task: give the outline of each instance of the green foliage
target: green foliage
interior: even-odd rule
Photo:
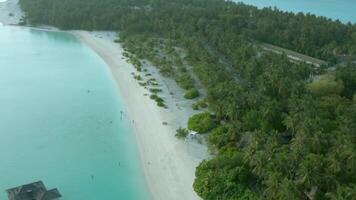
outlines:
[[[175,136],[180,139],[185,138],[189,133],[189,131],[187,129],[183,128],[181,128],[181,127],[177,129],[176,132]]]
[[[149,95],[151,96],[149,97],[157,102],[164,102],[164,100],[160,97],[155,94],[151,94],[153,95]]]
[[[163,101],[157,101],[157,106],[161,107],[166,108],[166,106]]]
[[[205,99],[201,100],[200,100],[196,102],[192,105],[193,109],[196,110],[207,108],[208,106]]]
[[[166,108],[167,106],[165,104],[163,99],[157,95],[156,94],[152,94],[151,96],[150,94],[150,98],[156,102],[157,104],[157,106]]]
[[[207,91],[207,101],[209,108],[223,125],[218,127],[208,112],[194,116],[189,121],[188,128],[202,133],[212,131],[208,138],[209,144],[218,154],[211,160],[202,162],[197,169],[194,189],[202,198],[211,200],[262,199],[310,199],[311,191],[316,188],[314,199],[349,199],[354,196],[356,180],[355,154],[356,106],[355,84],[356,70],[353,64],[337,68],[334,75],[322,70],[313,70],[310,65],[299,63],[292,63],[284,56],[264,52],[257,48],[256,41],[273,44],[315,57],[325,59],[331,63],[344,56],[352,58],[356,52],[355,39],[356,25],[346,24],[307,14],[292,14],[269,8],[259,10],[254,7],[221,0],[84,0],[20,0],[20,5],[27,15],[25,20],[33,24],[45,24],[57,26],[63,29],[83,29],[120,30],[120,38],[126,52],[124,54],[135,66],[138,70],[142,70],[140,60],[147,59],[163,73],[173,77],[181,87],[188,90],[195,87],[190,73],[194,72]],[[158,104],[165,107],[163,99],[155,95],[150,95]],[[307,84],[312,75],[321,75],[319,79]],[[157,85],[156,80],[149,80],[145,85]],[[175,47],[182,49],[182,54],[177,53]]]
[[[179,78],[177,81],[178,85],[182,88],[188,90],[192,88],[194,88],[194,84],[192,79],[188,73],[183,73]]]
[[[343,91],[342,94],[344,96],[351,99],[352,97],[356,92],[356,65],[352,65],[350,64],[349,66],[343,67],[338,68],[336,74],[337,79],[342,80],[345,86]]]
[[[192,88],[188,90],[187,90],[184,96],[184,98],[189,99],[193,99],[199,97],[199,92],[196,88]]]
[[[163,89],[155,88],[151,88],[148,90],[152,93],[156,94],[163,91],[161,90]]]
[[[199,110],[199,106],[198,105],[194,103],[195,104],[192,104],[193,111],[194,110]]]
[[[188,129],[195,131],[199,133],[206,133],[215,128],[217,124],[216,123],[212,117],[210,113],[204,112],[206,113],[203,113],[197,114],[191,117],[188,121]]]
[[[354,44],[356,44],[356,32],[352,33],[351,37]]]
[[[233,139],[231,139],[231,133],[228,127],[229,126],[223,125],[222,126],[218,126],[218,127],[212,130],[208,137],[208,141],[211,146],[210,147],[211,150],[219,149],[225,146],[231,142],[233,142]]]
[[[134,78],[139,81],[143,80],[141,79],[143,78],[139,75],[134,75]]]
[[[228,151],[223,153],[209,161],[204,161],[197,167],[196,174],[197,179],[195,181],[193,185],[194,190],[196,191],[198,195],[207,200],[231,200],[240,199],[251,200],[255,200],[259,199],[257,194],[253,192],[252,185],[254,179],[253,175],[247,167],[243,162],[243,155],[235,150]]]
[[[330,95],[334,94],[338,95],[339,94],[343,91],[344,87],[344,85],[342,81],[338,80],[336,80],[336,77],[332,75],[328,74],[324,75],[322,75],[315,80],[311,83],[306,86],[309,91],[314,94],[320,96]]]

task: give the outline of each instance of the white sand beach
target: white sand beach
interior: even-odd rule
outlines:
[[[116,33],[101,32],[71,31],[77,38],[95,51],[107,63],[118,86],[120,94],[126,104],[129,116],[132,122],[137,140],[141,160],[147,184],[153,199],[158,200],[189,200],[200,199],[193,190],[192,185],[194,180],[196,167],[202,159],[207,157],[207,150],[205,145],[198,144],[196,141],[185,141],[175,138],[175,130],[180,126],[185,126],[187,120],[193,111],[184,105],[184,101],[172,94],[172,90],[177,90],[173,83],[166,83],[170,81],[159,76],[153,67],[149,70],[157,76],[159,83],[166,82],[162,85],[164,92],[163,97],[167,103],[169,109],[164,109],[157,106],[155,102],[145,95],[148,91],[138,84],[131,73],[135,72],[135,68],[131,64],[127,63],[125,58],[122,56],[123,50],[119,44],[113,42]],[[168,125],[162,123],[167,121]]]
[[[147,185],[151,193],[152,199],[159,200],[191,200],[200,199],[193,190],[192,186],[195,176],[195,168],[202,160],[208,157],[207,149],[206,145],[202,145],[196,140],[179,140],[174,136],[177,128],[186,126],[188,118],[199,111],[195,111],[190,107],[193,101],[184,99],[183,96],[184,91],[178,87],[174,80],[164,77],[159,74],[157,69],[147,64],[145,67],[159,83],[162,90],[160,96],[164,99],[168,109],[158,107],[154,101],[149,98],[149,91],[138,84],[131,73],[137,73],[133,65],[129,64],[123,56],[123,50],[120,44],[115,43],[116,33],[104,31],[100,32],[76,31],[69,31],[76,37],[94,51],[106,62],[112,73],[113,77],[117,84],[118,90],[126,105],[128,116],[132,122],[132,126],[135,134],[140,155],[141,163]],[[0,2],[0,22],[5,25],[14,25],[19,23],[23,15],[18,4],[18,0],[9,0],[5,2]],[[38,28],[48,31],[55,31],[57,29],[45,26]]]

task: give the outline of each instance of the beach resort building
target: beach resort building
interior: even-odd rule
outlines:
[[[55,189],[47,190],[45,186],[42,181],[37,181],[39,182],[36,182],[24,185],[6,190],[8,197],[9,200],[58,200],[61,196],[61,195],[57,189]]]

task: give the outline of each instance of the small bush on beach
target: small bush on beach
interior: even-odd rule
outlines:
[[[165,104],[163,102],[159,101],[158,103],[157,101],[157,106],[167,108]]]
[[[195,131],[199,133],[206,133],[215,128],[217,125],[210,113],[206,112],[204,113],[197,114],[191,117],[188,121],[188,129]]]
[[[182,129],[181,127],[177,129],[176,132],[175,136],[180,139],[186,138],[186,137],[189,133],[189,131],[187,129],[183,128]]]
[[[143,82],[139,82],[139,85],[145,87],[143,86],[147,86],[147,83]]]
[[[133,77],[137,80],[141,81],[142,79],[143,78],[139,75],[136,75]]]
[[[149,78],[151,79],[147,80],[147,83],[148,85],[157,86],[158,84],[155,78]]]
[[[151,94],[153,95],[150,95],[150,99],[154,100],[157,104],[157,106],[166,108],[168,107],[164,104],[164,100],[162,98],[155,94]]]
[[[186,92],[184,96],[184,98],[189,99],[193,99],[198,97],[199,95],[199,91],[197,89],[193,88],[191,89],[190,89],[187,91]]]
[[[152,99],[156,101],[157,102],[164,102],[164,100],[160,97],[155,94],[153,94],[149,97]]]
[[[152,93],[156,94],[163,91],[161,90],[163,89],[155,88],[151,88],[148,90]]]

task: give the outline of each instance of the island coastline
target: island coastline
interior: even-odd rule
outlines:
[[[175,136],[176,129],[180,127],[185,127],[189,117],[197,112],[191,108],[191,102],[183,101],[184,97],[180,98],[183,93],[173,80],[161,76],[153,66],[149,67],[162,84],[164,95],[168,108],[166,109],[157,106],[147,95],[147,90],[139,85],[131,74],[136,72],[134,66],[127,61],[123,54],[124,50],[119,43],[115,43],[116,36],[116,32],[104,31],[93,32],[87,31],[62,31],[73,35],[81,42],[92,50],[105,61],[118,88],[118,94],[122,97],[127,109],[139,151],[142,169],[144,173],[146,183],[152,199],[163,200],[179,200],[184,199],[191,200],[200,199],[197,194],[193,191],[192,185],[195,177],[195,169],[202,160],[208,157],[207,147],[195,141],[183,140],[178,140]],[[20,21],[23,14],[17,3],[19,0],[9,0],[0,4],[0,10],[3,14],[0,18],[0,22],[4,25],[17,26]],[[61,31],[54,27],[44,26],[29,27],[27,26],[20,26],[33,29],[47,31]],[[8,16],[13,12],[15,17]]]
[[[197,156],[197,154],[202,155],[202,153],[192,153],[194,147],[190,146],[196,144],[185,141],[178,140],[174,135],[176,127],[178,123],[173,115],[180,113],[174,113],[159,107],[151,100],[145,96],[146,90],[138,84],[131,74],[135,72],[135,69],[122,55],[124,51],[120,44],[116,43],[104,34],[100,36],[94,32],[82,31],[71,31],[71,33],[95,52],[107,63],[118,86],[118,90],[126,105],[129,117],[132,121],[132,125],[138,145],[142,167],[144,172],[147,185],[151,193],[153,199],[169,199],[174,200],[187,199],[191,200],[200,199],[193,190],[192,186],[195,175],[195,168],[201,161],[203,156]],[[198,149],[202,150],[205,146],[201,145]],[[166,126],[164,122],[168,123]]]

